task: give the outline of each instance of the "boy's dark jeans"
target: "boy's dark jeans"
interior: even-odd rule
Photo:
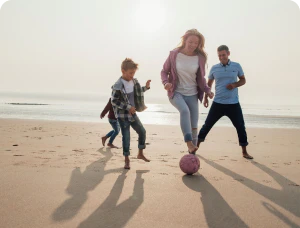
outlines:
[[[146,133],[146,131],[141,122],[136,114],[133,115],[135,121],[131,122],[129,121],[123,120],[119,118],[118,119],[120,126],[122,134],[123,156],[129,156],[130,154],[129,147],[130,149],[130,126],[137,132],[138,136],[138,148],[141,149],[145,149]]]
[[[202,127],[198,135],[198,142],[204,142],[205,139],[207,135],[211,129],[214,125],[221,117],[226,116],[230,119],[237,131],[239,140],[239,145],[242,146],[247,146],[248,144],[247,139],[247,135],[242,111],[241,107],[239,103],[233,104],[222,104],[214,102],[213,102],[208,114],[207,119],[206,117],[205,123]]]

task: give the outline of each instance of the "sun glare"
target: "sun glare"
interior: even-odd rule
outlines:
[[[159,29],[164,25],[165,21],[165,11],[163,5],[158,2],[150,2],[150,0],[147,4],[147,2],[141,2],[139,6],[137,7],[134,19],[138,26],[146,32],[154,32]]]

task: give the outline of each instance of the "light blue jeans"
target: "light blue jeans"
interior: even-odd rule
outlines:
[[[185,96],[177,92],[175,92],[173,98],[169,98],[170,102],[180,113],[180,121],[181,129],[183,133],[185,142],[192,141],[194,145],[197,145],[197,129],[199,114],[198,96],[196,95],[189,96]]]

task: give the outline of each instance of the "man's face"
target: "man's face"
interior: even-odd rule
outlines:
[[[135,74],[136,70],[137,69],[130,69],[126,70],[122,69],[123,79],[127,81],[131,81],[133,78]]]
[[[219,51],[218,54],[219,59],[222,64],[226,65],[228,63],[228,59],[230,55],[230,52],[225,50],[221,51]]]

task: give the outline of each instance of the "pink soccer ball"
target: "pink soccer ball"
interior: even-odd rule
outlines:
[[[191,175],[195,173],[199,170],[200,166],[200,161],[198,157],[192,154],[187,154],[182,157],[179,163],[180,167],[181,170],[185,173],[189,175]]]

